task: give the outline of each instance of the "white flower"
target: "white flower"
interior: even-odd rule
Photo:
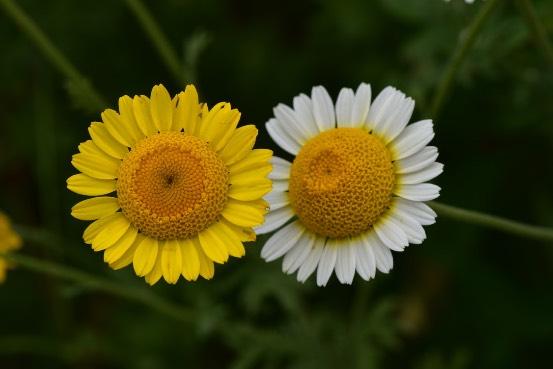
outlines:
[[[438,151],[436,147],[427,146],[434,136],[432,120],[424,120],[408,125],[414,106],[414,101],[393,87],[386,87],[371,104],[371,86],[362,82],[355,93],[347,87],[340,91],[335,107],[325,87],[313,87],[311,97],[301,94],[293,99],[293,109],[281,103],[273,109],[275,117],[266,122],[267,131],[277,144],[295,157],[293,164],[278,157],[273,157],[273,191],[264,198],[270,203],[270,211],[264,224],[256,229],[257,234],[268,233],[277,230],[264,245],[261,255],[268,262],[283,257],[283,272],[290,274],[297,272],[297,279],[303,283],[317,269],[317,285],[325,286],[334,271],[340,283],[351,284],[356,271],[365,281],[374,278],[377,269],[386,274],[393,266],[392,251],[401,251],[410,244],[420,244],[426,237],[423,225],[434,224],[436,213],[423,202],[438,198],[440,187],[426,182],[438,176],[443,170],[443,165],[436,162]]]

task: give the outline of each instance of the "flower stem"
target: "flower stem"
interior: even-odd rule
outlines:
[[[460,208],[432,201],[428,203],[440,216],[486,227],[527,238],[530,238],[545,241],[553,242],[553,229],[549,228],[525,224],[500,217],[479,212]]]
[[[538,17],[535,9],[531,1],[532,0],[516,0],[530,30],[533,34],[536,43],[542,52],[544,56],[553,68],[553,47],[549,39],[545,28]]]
[[[179,306],[158,296],[146,289],[117,283],[61,264],[43,260],[17,253],[0,253],[0,258],[5,258],[15,263],[19,267],[35,272],[45,274],[76,283],[83,287],[108,293],[129,301],[137,302],[158,312],[185,324],[193,324],[198,320],[194,311]],[[288,339],[271,330],[260,329],[241,322],[226,319],[218,321],[217,325],[213,327],[214,331],[233,340],[240,336],[244,336],[250,340],[255,338],[267,350],[274,349],[276,343],[291,351],[295,348],[287,346]]]
[[[182,85],[185,85],[187,81],[183,74],[184,69],[179,61],[176,53],[151,14],[140,0],[125,0],[128,6],[133,13],[160,55],[161,58],[177,82]]]
[[[20,254],[10,253],[0,255],[14,262],[20,267],[36,272],[46,274],[77,283],[82,286],[104,292],[146,305],[152,309],[182,322],[189,323],[193,322],[194,313],[191,311],[186,310],[144,289],[126,285],[122,285],[103,278],[92,275],[64,265],[27,256]]]
[[[456,49],[450,60],[439,84],[431,104],[431,108],[430,112],[433,119],[436,119],[441,111],[444,103],[449,94],[456,75],[459,69],[475,42],[477,37],[486,21],[492,13],[499,0],[489,0],[484,3],[469,26],[467,30],[462,33]]]
[[[6,12],[27,36],[33,41],[36,46],[52,64],[61,73],[67,78],[74,88],[80,89],[82,93],[88,97],[90,106],[98,110],[104,109],[107,105],[101,96],[92,86],[85,77],[80,74],[79,72],[55,45],[51,41],[38,26],[24,11],[21,7],[12,0],[0,0],[0,4]]]

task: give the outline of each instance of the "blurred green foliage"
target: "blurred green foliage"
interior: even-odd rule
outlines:
[[[133,303],[21,269],[10,272],[7,284],[0,286],[0,368],[221,368],[404,368],[436,369],[550,367],[550,347],[553,340],[552,247],[441,219],[428,229],[428,241],[395,256],[395,270],[368,283],[357,278],[351,288],[333,282],[324,290],[281,273],[279,262],[265,264],[258,256],[263,239],[249,246],[246,258],[217,267],[215,280],[171,286],[158,283],[152,291],[195,311],[195,324],[183,324]],[[262,128],[277,102],[291,103],[292,97],[322,83],[335,97],[340,87],[368,81],[375,93],[390,83],[416,98],[415,119],[427,117],[433,94],[461,34],[482,3],[466,6],[463,1],[419,0],[282,1],[270,3],[248,0],[202,2],[167,0],[144,2],[180,56],[185,79],[196,81],[204,101],[230,101],[243,112],[242,122],[255,123],[261,129],[257,147],[272,147],[280,156],[289,157],[274,146]],[[446,170],[438,180],[445,202],[491,212],[532,223],[553,225],[553,106],[552,102],[553,70],[536,47],[515,3],[503,0],[482,31],[457,76],[454,89],[436,125],[436,140]],[[12,215],[15,223],[37,226],[56,236],[50,249],[29,241],[23,252],[77,267],[132,287],[145,285],[129,269],[113,272],[80,239],[84,225],[69,216],[69,210],[79,197],[65,190],[65,179],[74,172],[69,159],[86,136],[89,123],[100,118],[76,82],[64,79],[7,16],[0,12],[0,128],[0,207]],[[172,78],[124,1],[20,1],[21,5],[68,58],[114,107],[119,95],[147,94],[155,83],[164,83],[174,94],[184,88]],[[533,1],[549,35],[553,35],[553,1]],[[235,332],[216,329],[227,321],[242,327]]]

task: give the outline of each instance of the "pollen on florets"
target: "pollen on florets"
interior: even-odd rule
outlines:
[[[320,235],[333,238],[343,238],[360,234],[372,227],[388,208],[391,202],[395,179],[394,169],[390,152],[380,139],[366,131],[358,128],[338,128],[324,132],[308,141],[302,148],[293,162],[290,175],[289,196],[291,204],[301,222],[310,230]]]
[[[188,238],[195,236],[217,220],[226,203],[229,178],[228,170],[225,164],[203,139],[180,132],[166,132],[157,134],[140,141],[124,159],[120,167],[117,188],[118,199],[122,210],[134,226],[147,236],[160,240]]]

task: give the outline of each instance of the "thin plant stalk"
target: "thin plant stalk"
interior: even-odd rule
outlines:
[[[173,77],[180,85],[184,85],[188,82],[184,76],[184,69],[174,50],[158,24],[147,8],[140,0],[125,0],[126,3],[135,16],[159,54],[162,60],[171,73]]]
[[[192,323],[194,315],[193,312],[178,306],[156,295],[145,289],[116,283],[104,278],[100,277],[54,262],[38,259],[17,253],[12,253],[8,254],[0,254],[0,256],[14,262],[18,267],[60,278],[79,284],[81,286],[104,292],[121,297],[127,300],[141,303],[158,312],[185,323]]]
[[[475,211],[465,209],[433,201],[428,204],[437,212],[439,216],[452,219],[493,229],[503,232],[527,238],[545,241],[553,242],[553,228],[530,225],[518,222],[504,218]]]
[[[517,2],[524,18],[533,36],[537,47],[539,47],[543,55],[553,68],[553,47],[549,38],[546,30],[539,18],[531,0],[517,0]]]
[[[0,257],[5,258],[16,264],[18,268],[23,268],[35,272],[52,276],[75,283],[82,287],[104,292],[129,301],[139,303],[155,311],[184,324],[193,324],[198,320],[195,312],[188,308],[182,307],[159,296],[144,288],[126,285],[93,275],[65,265],[49,261],[42,260],[29,256],[16,253],[0,253]],[[284,350],[292,351],[296,350],[287,338],[271,330],[260,329],[241,322],[225,319],[220,321],[212,328],[219,333],[233,339],[239,336],[244,336],[250,339],[254,338],[267,350],[273,350],[277,346]]]
[[[456,48],[443,74],[431,103],[430,115],[436,120],[450,92],[456,76],[462,64],[468,55],[485,23],[500,0],[489,0],[482,4],[479,11],[466,30],[462,35]]]
[[[4,9],[6,13],[33,42],[51,64],[72,83],[74,87],[78,86],[82,93],[88,97],[90,106],[99,111],[107,106],[104,99],[92,86],[87,80],[52,42],[33,20],[17,3],[12,0],[0,0],[0,6]]]

